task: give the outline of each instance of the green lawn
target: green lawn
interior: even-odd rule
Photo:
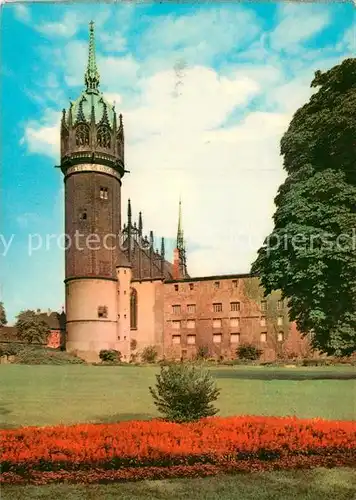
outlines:
[[[356,476],[353,470],[342,468],[328,470],[324,469],[318,469],[302,471],[280,471],[260,473],[242,474],[206,478],[153,481],[144,481],[136,483],[125,483],[88,485],[70,485],[62,484],[37,487],[33,486],[6,486],[1,488],[1,498],[14,500],[33,499],[39,500],[44,499],[96,500],[100,499],[107,500],[115,499],[122,500],[153,500],[157,499],[184,500],[188,499],[213,500],[324,500],[355,500],[356,490]]]
[[[49,366],[0,365],[0,373],[2,384],[2,399],[0,409],[0,427],[7,428],[29,425],[51,425],[61,423],[69,424],[79,422],[111,422],[130,419],[145,419],[157,416],[148,388],[155,383],[155,375],[158,371],[157,367],[140,367],[130,366],[108,367],[77,365]],[[239,367],[215,367],[211,370],[221,390],[218,406],[222,415],[256,414],[261,415],[295,415],[301,417],[319,417],[329,419],[354,419],[356,415],[355,399],[356,391],[356,375],[354,367],[299,368]]]

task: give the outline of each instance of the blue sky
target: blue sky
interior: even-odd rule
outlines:
[[[110,5],[106,4],[36,4],[26,3],[4,5],[1,14],[1,59],[2,63],[1,96],[1,205],[0,275],[2,294],[10,321],[23,308],[60,309],[64,301],[64,256],[56,240],[63,232],[63,182],[60,172],[53,167],[59,163],[59,119],[61,109],[82,90],[87,54],[88,23],[92,18],[96,24],[97,53],[102,89],[124,115],[127,167],[131,173],[124,178],[122,194],[124,212],[128,196],[132,201],[134,215],[143,210],[145,229],[168,239],[168,253],[172,250],[176,228],[179,194],[183,202],[184,227],[188,250],[188,268],[191,275],[200,275],[247,272],[259,246],[272,227],[273,199],[284,176],[279,150],[279,141],[293,114],[311,95],[310,83],[315,70],[329,68],[355,53],[354,8],[352,4],[279,4],[239,3]],[[3,241],[11,239],[6,256]],[[29,254],[30,238],[36,248]],[[46,235],[55,235],[46,246]]]

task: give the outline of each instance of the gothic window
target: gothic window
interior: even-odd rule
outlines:
[[[98,129],[97,134],[97,146],[104,148],[110,148],[111,146],[111,136],[110,131],[107,127],[103,127],[103,126]]]
[[[130,328],[133,329],[137,329],[137,293],[136,289],[132,288],[131,290],[130,301]]]
[[[87,126],[82,124],[78,126],[76,130],[76,146],[85,146],[89,145],[89,130]]]

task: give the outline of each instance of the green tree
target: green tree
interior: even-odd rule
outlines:
[[[24,341],[30,343],[46,343],[48,337],[50,332],[48,325],[44,319],[34,311],[30,310],[26,310],[19,313],[17,317],[16,327],[19,338]]]
[[[311,334],[312,346],[330,355],[349,355],[356,350],[356,158],[356,58],[346,60],[324,73],[317,71],[311,85],[317,89],[308,102],[297,111],[281,141],[281,147],[287,178],[281,186],[275,199],[274,230],[266,239],[252,267],[252,272],[259,275],[267,296],[272,290],[280,289],[284,298],[288,298],[291,319],[296,321],[301,334]]]
[[[218,411],[212,404],[218,398],[220,391],[216,386],[215,382],[208,371],[201,367],[187,364],[173,364],[165,367],[162,365],[160,374],[156,375],[157,382],[155,388],[150,387],[149,389],[159,412],[169,421],[182,422],[196,421],[202,418],[215,415]]]
[[[0,327],[1,327],[7,324],[6,312],[4,306],[3,302],[0,302]]]

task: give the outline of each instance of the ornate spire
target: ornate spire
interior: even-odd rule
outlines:
[[[187,272],[186,253],[182,223],[182,218],[181,199],[179,199],[179,211],[178,220],[177,239],[177,243],[176,247],[178,252],[179,266],[179,272],[180,278],[185,278],[188,274]]]
[[[179,199],[179,211],[178,220],[177,239],[177,248],[184,247],[184,241],[182,225],[182,216],[181,203],[181,199]]]
[[[89,24],[89,49],[87,70],[86,71],[85,76],[86,92],[93,92],[97,94],[100,80],[100,76],[97,67],[96,63],[95,46],[94,23],[92,20]]]

